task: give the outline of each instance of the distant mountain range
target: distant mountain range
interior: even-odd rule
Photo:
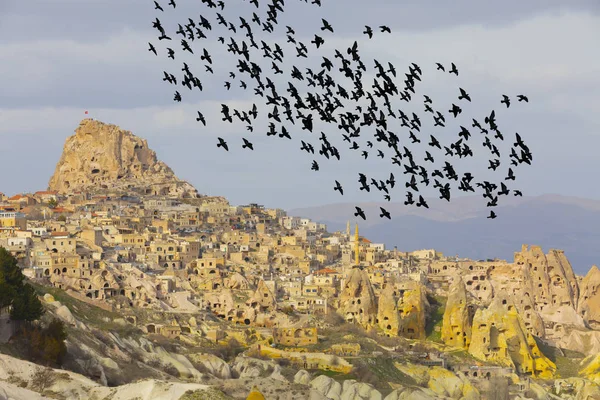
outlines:
[[[329,231],[345,230],[347,221],[353,214],[355,205],[361,207],[367,215],[367,221],[351,218],[351,223],[358,222],[361,235],[374,242],[384,243],[388,249],[397,246],[399,251],[408,251],[433,248],[446,254],[475,259],[500,258],[512,262],[514,252],[519,251],[522,244],[541,245],[545,253],[550,249],[563,249],[577,274],[584,275],[593,264],[600,264],[600,201],[552,194],[533,197],[510,197],[502,198],[495,210],[499,218],[492,220],[486,218],[490,210],[481,196],[467,196],[455,198],[450,202],[434,199],[427,199],[431,209],[419,209],[405,206],[401,203],[344,203],[289,210],[288,215],[304,217],[327,224]],[[392,220],[380,219],[380,206],[391,212]]]

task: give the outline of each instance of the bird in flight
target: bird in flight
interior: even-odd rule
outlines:
[[[460,95],[458,98],[459,100],[464,99],[470,102],[471,102],[471,98],[470,97],[463,88],[459,88],[461,94]]]
[[[382,218],[384,217],[388,219],[391,219],[390,213],[386,210],[384,208],[380,207],[381,212],[380,217]]]
[[[204,117],[202,113],[199,111],[197,111],[198,117],[196,119],[197,122],[202,122],[204,126],[206,126],[206,122]]]
[[[354,214],[355,218],[356,217],[360,216],[363,220],[366,220],[366,217],[364,212],[360,207],[356,206],[355,205],[356,212]]]
[[[241,138],[243,139],[243,143],[242,148],[249,148],[250,150],[254,150],[253,145],[253,144],[249,142],[246,138]]]
[[[450,71],[449,69],[449,73],[454,73],[457,77],[459,74],[457,68],[454,63],[451,63],[451,67],[452,67]]]
[[[229,149],[227,144],[223,139],[219,137],[218,140],[219,141],[217,145],[217,147],[221,147],[227,151],[229,151]]]
[[[335,180],[336,186],[334,187],[334,191],[335,190],[339,191],[342,196],[343,194],[343,189],[339,181]]]

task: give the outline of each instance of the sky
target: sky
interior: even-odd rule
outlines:
[[[151,0],[4,0],[0,4],[0,191],[9,194],[46,189],[67,137],[72,135],[87,109],[90,117],[114,124],[148,140],[149,145],[181,178],[190,182],[203,194],[227,197],[234,204],[257,203],[286,209],[341,202],[383,201],[383,195],[374,190],[369,193],[358,190],[358,171],[384,181],[392,171],[402,183],[402,170],[371,152],[366,161],[344,141],[335,125],[316,124],[312,134],[300,130],[299,123],[287,126],[294,140],[268,137],[265,100],[239,88],[240,73],[228,92],[222,85],[238,61],[216,42],[216,37],[232,34],[217,24],[214,13],[199,1],[177,0],[176,10],[159,0],[165,11],[155,11]],[[470,171],[477,177],[501,180],[508,170],[508,151],[518,131],[533,153],[533,164],[515,167],[516,180],[510,187],[532,196],[551,193],[599,199],[600,188],[596,183],[597,150],[600,146],[600,53],[595,50],[600,42],[600,1],[506,0],[500,2],[465,0],[442,2],[435,0],[323,0],[320,8],[298,0],[287,0],[275,34],[256,33],[258,42],[279,43],[284,50],[286,74],[271,78],[284,96],[291,66],[319,71],[323,56],[333,60],[333,49],[344,51],[356,40],[365,66],[365,88],[371,88],[375,58],[385,65],[392,61],[401,79],[413,61],[422,68],[422,78],[410,103],[395,100],[395,108],[417,113],[424,123],[420,137],[426,143],[431,133],[448,144],[455,139],[460,125],[470,128],[471,117],[481,121],[494,108],[505,142],[498,145],[505,161],[495,174],[488,170],[488,151],[481,146],[482,136],[472,128],[474,159],[455,163],[456,172]],[[206,41],[193,41],[194,55],[182,52],[176,24],[198,19],[201,14],[214,25]],[[248,110],[256,102],[260,113],[253,134],[246,131],[244,123],[228,124],[219,120],[221,103]],[[204,91],[176,88],[162,80],[164,70],[180,77],[184,60],[201,79]],[[324,131],[341,152],[340,162],[300,151],[300,140],[310,141],[318,149],[320,132]],[[229,1],[221,14],[238,27],[240,14],[250,23],[254,9],[246,0]],[[298,59],[285,38],[286,24],[295,28],[297,38],[309,47],[309,59]],[[423,106],[423,94],[427,94],[449,122],[445,128],[435,127]],[[199,55],[204,47],[213,55],[215,75],[205,74]],[[159,41],[151,22],[158,16],[173,41]],[[389,25],[392,34],[376,32],[370,41],[362,32],[365,26]],[[435,70],[435,62],[458,66],[459,76]],[[455,120],[447,114],[453,102],[460,105],[464,112]],[[459,86],[472,96],[472,103],[457,100]],[[253,58],[267,72],[272,62],[256,54]],[[310,43],[316,32],[326,40],[319,50]],[[392,194],[392,201],[404,201],[403,183]],[[328,20],[336,32],[320,32],[321,18]],[[229,142],[229,153],[216,147],[217,136]],[[255,144],[255,151],[240,148],[244,136]],[[208,119],[206,128],[195,120],[197,109]],[[514,100],[508,110],[500,101],[504,93]],[[408,132],[396,125],[389,128],[408,140]],[[336,179],[344,186],[344,196],[332,190]],[[176,61],[166,57],[166,46],[176,49]],[[173,101],[174,90],[180,90],[183,100],[180,104]],[[517,93],[529,96],[529,103],[515,101]],[[156,45],[159,57],[148,51],[148,41]],[[338,73],[333,75],[337,83],[351,89]],[[320,165],[319,172],[309,169],[314,158]],[[365,130],[360,146],[373,136]],[[265,19],[265,0],[257,12]],[[244,40],[240,28],[234,39]],[[422,142],[416,149],[426,150]],[[424,192],[436,196],[437,191]]]

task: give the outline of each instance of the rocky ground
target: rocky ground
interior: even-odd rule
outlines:
[[[179,341],[146,335],[124,320],[100,310],[90,310],[89,306],[54,290],[56,297],[48,293],[43,297],[49,316],[56,316],[67,323],[69,335],[68,343],[69,355],[63,369],[45,369],[37,365],[20,359],[10,343],[0,346],[0,363],[0,399],[117,399],[121,400],[146,399],[182,400],[205,399],[245,399],[254,385],[269,399],[337,399],[341,400],[362,399],[481,399],[490,398],[488,393],[466,378],[462,372],[455,373],[440,367],[427,367],[419,365],[410,357],[398,357],[383,343],[368,337],[360,337],[360,330],[353,333],[333,332],[325,339],[326,343],[361,342],[363,347],[374,350],[373,357],[347,358],[354,366],[361,366],[349,374],[295,368],[284,360],[277,361],[249,356],[247,352],[220,357]],[[600,356],[592,356],[585,359],[588,379],[573,377],[565,379],[531,381],[527,389],[511,397],[521,399],[589,399],[600,398],[599,374]],[[449,357],[470,357],[465,351]],[[509,378],[516,384],[522,381],[515,375]],[[422,342],[438,346],[435,342]]]

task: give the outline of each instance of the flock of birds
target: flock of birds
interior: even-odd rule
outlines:
[[[267,74],[251,57],[252,53],[262,53],[274,75],[286,73],[283,67],[284,51],[279,42],[270,45],[254,36],[257,31],[273,34],[278,23],[278,15],[284,12],[284,0],[271,0],[267,5],[266,17],[253,12],[251,18],[239,16],[239,21],[228,21],[219,12],[225,9],[225,1],[202,0],[203,4],[214,10],[216,25],[222,25],[229,33],[216,39],[238,58],[238,64],[224,84],[225,90],[230,90],[237,75],[242,89],[248,90],[252,81],[255,96],[262,98],[269,109],[266,135],[292,140],[292,136],[285,124],[299,125],[302,131],[312,132],[316,116],[324,123],[333,124],[351,150],[360,151],[365,160],[372,154],[384,160],[388,152],[391,163],[411,177],[405,182],[406,194],[404,204],[427,208],[428,204],[419,192],[419,184],[431,185],[440,192],[440,199],[451,200],[450,181],[456,181],[459,191],[475,192],[475,187],[481,188],[488,207],[497,207],[499,197],[512,193],[504,182],[516,179],[512,168],[524,163],[531,165],[532,153],[517,132],[510,156],[510,167],[499,185],[490,181],[474,182],[474,176],[469,172],[459,175],[448,161],[431,171],[425,166],[435,162],[434,153],[437,149],[444,157],[473,158],[471,131],[477,129],[483,137],[483,147],[488,149],[490,156],[488,169],[495,171],[500,167],[500,152],[494,140],[505,140],[499,128],[494,109],[483,118],[483,124],[473,117],[469,128],[461,125],[456,139],[446,147],[433,135],[422,134],[422,119],[416,114],[393,108],[392,100],[395,96],[408,103],[416,101],[416,84],[422,81],[422,71],[419,65],[412,62],[404,76],[404,87],[397,86],[395,80],[400,75],[392,63],[385,65],[374,58],[375,78],[370,90],[363,85],[363,76],[368,67],[360,56],[357,41],[344,51],[336,50],[330,57],[320,57],[320,71],[307,68],[303,71],[294,66],[287,73],[291,78],[287,83],[286,94],[279,90]],[[183,24],[179,23],[175,34],[182,38],[169,36],[158,18],[151,24],[159,33],[158,40],[172,46],[166,48],[167,57],[175,60],[177,41],[182,51],[198,56],[208,74],[214,74],[213,58],[205,48],[200,51],[192,49],[192,42],[207,40],[209,32],[216,30],[211,19],[201,14],[196,22],[190,18]],[[434,127],[445,127],[447,119],[456,118],[463,112],[460,105],[472,102],[471,96],[462,88],[458,88],[456,101],[446,110],[435,109],[431,97],[423,95],[424,112],[429,113]],[[297,58],[309,58],[309,47],[318,49],[325,43],[326,35],[334,33],[334,27],[324,18],[320,30],[308,45],[295,37],[295,30],[290,26],[286,26],[287,43],[295,48]],[[391,201],[390,190],[397,186],[393,171],[382,180],[358,172],[359,190],[370,192],[373,187],[383,194],[385,200]],[[245,123],[247,131],[254,132],[253,122],[258,118],[258,108],[255,102],[249,110],[233,109],[225,104],[221,105],[221,120],[232,124],[235,120]],[[316,148],[321,157],[341,159],[340,151],[322,131],[319,138],[320,146],[311,144],[308,139],[300,140],[300,150],[315,155]],[[202,82],[184,61],[182,70],[184,76],[179,80],[174,74],[164,71],[163,81],[193,89],[203,90]],[[407,146],[422,141],[429,146],[421,163]],[[362,33],[370,39],[377,34],[391,33],[391,29],[383,25],[375,29],[367,25]],[[459,76],[459,71],[454,62],[448,67],[436,62],[436,71]],[[376,131],[364,147],[356,142],[370,126]],[[392,129],[392,124],[408,131],[408,140],[401,139]],[[332,77],[338,70],[350,85],[343,86]],[[219,136],[217,146],[229,152],[229,144]],[[242,148],[252,150],[255,146],[246,138],[242,138]],[[509,96],[503,94],[500,103],[509,108],[512,103]],[[198,110],[196,120],[206,126],[205,116]],[[365,212],[358,206],[354,216],[366,219]],[[391,219],[390,213],[381,206],[380,217]],[[336,180],[334,190],[344,195],[342,184]],[[517,102],[529,102],[527,96],[520,94],[516,96]],[[318,161],[313,159],[311,169],[317,172],[320,168]],[[246,34],[242,39],[233,38],[239,29]],[[182,98],[180,91],[175,91],[174,101],[181,102]],[[149,42],[149,51],[158,56],[157,48]],[[155,0],[155,9],[161,12],[166,10]],[[170,0],[166,5],[175,9],[177,5],[175,0]],[[259,9],[259,0],[250,0],[250,4]],[[523,196],[520,190],[512,190],[513,196]],[[314,0],[310,3],[321,7],[321,0]],[[492,210],[487,218],[496,218],[496,213]],[[347,111],[352,101],[352,111]],[[304,98],[300,92],[308,92]],[[307,84],[299,89],[301,83]]]

